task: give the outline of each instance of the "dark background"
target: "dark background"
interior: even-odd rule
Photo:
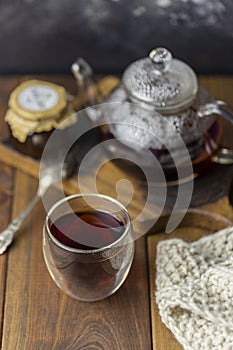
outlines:
[[[0,0],[0,73],[66,73],[70,71],[70,66],[77,56],[83,56],[93,67],[97,73],[120,73],[131,62],[140,57],[146,56],[151,49],[158,46],[164,46],[171,50],[173,55],[189,63],[197,73],[214,73],[218,74],[233,73],[233,0],[85,0]]]

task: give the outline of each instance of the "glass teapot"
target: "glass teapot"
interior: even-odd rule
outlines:
[[[98,109],[89,110],[88,114],[93,123],[102,118],[106,124],[100,126],[101,135],[104,139],[113,138],[119,140],[119,147],[108,149],[113,153],[117,152],[116,156],[124,158],[128,151],[146,162],[146,158],[142,154],[142,149],[147,148],[157,157],[165,172],[170,173],[175,166],[169,150],[173,149],[182,163],[182,150],[180,146],[180,139],[183,140],[191,158],[195,173],[199,173],[203,169],[212,161],[224,164],[233,164],[233,150],[219,147],[221,135],[221,123],[218,117],[219,114],[233,124],[233,111],[224,101],[216,101],[206,89],[198,83],[196,75],[189,65],[180,60],[173,58],[171,53],[166,48],[156,48],[151,51],[148,57],[140,59],[130,64],[123,73],[120,84],[102,101],[96,99],[92,104],[104,102]],[[72,66],[72,71],[76,78],[80,88],[84,89],[92,84],[93,78],[92,69],[81,57]]]

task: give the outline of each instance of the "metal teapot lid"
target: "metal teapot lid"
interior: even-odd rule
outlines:
[[[198,89],[198,85],[196,76],[193,70],[185,63],[177,59],[173,59],[171,54],[166,48],[156,48],[150,52],[149,57],[138,60],[129,65],[123,74],[122,81],[129,97],[132,101],[150,105],[158,111],[171,112],[189,105],[195,97]]]

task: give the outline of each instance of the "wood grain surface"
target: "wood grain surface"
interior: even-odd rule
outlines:
[[[14,243],[5,255],[0,256],[0,302],[1,350],[49,350],[82,350],[86,349],[115,350],[180,350],[181,348],[170,332],[161,322],[155,302],[155,267],[156,245],[158,240],[175,236],[190,240],[195,240],[204,234],[208,234],[221,228],[233,221],[233,212],[229,200],[232,168],[224,166],[214,171],[217,176],[211,173],[197,183],[194,195],[193,212],[187,215],[180,226],[169,236],[163,233],[163,224],[155,226],[147,236],[137,240],[135,258],[129,276],[119,291],[105,300],[93,303],[85,303],[74,300],[60,291],[51,279],[43,261],[41,245],[42,231],[46,213],[42,204],[38,204],[17,234]],[[0,149],[0,226],[3,230],[10,219],[22,210],[35,192],[38,184],[38,163],[30,159],[22,159],[2,143]],[[134,194],[128,208],[132,218],[141,211],[146,199],[146,192],[137,180],[127,175],[113,163],[107,163],[97,175],[97,186],[99,191],[117,197],[116,184],[121,178],[130,180],[134,189]],[[7,140],[7,129],[3,120],[10,92],[21,81],[30,77],[0,77],[0,140]],[[231,102],[233,90],[233,77],[200,77],[203,84],[210,89],[215,97]],[[44,76],[39,78],[62,84],[71,92],[75,93],[76,87],[72,77],[57,76],[49,77]],[[78,192],[77,180],[75,176],[64,188],[69,193]],[[59,188],[52,188],[50,194],[53,201],[59,194]],[[91,176],[86,173],[86,186],[88,187],[92,180]],[[122,195],[123,201],[127,199],[127,182]]]

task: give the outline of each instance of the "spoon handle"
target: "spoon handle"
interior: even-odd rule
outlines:
[[[38,192],[36,194],[23,211],[11,221],[7,228],[0,234],[0,255],[4,253],[9,245],[11,244],[14,236],[17,231],[18,231],[22,224],[25,219],[29,214],[38,202],[40,198],[40,196]]]

